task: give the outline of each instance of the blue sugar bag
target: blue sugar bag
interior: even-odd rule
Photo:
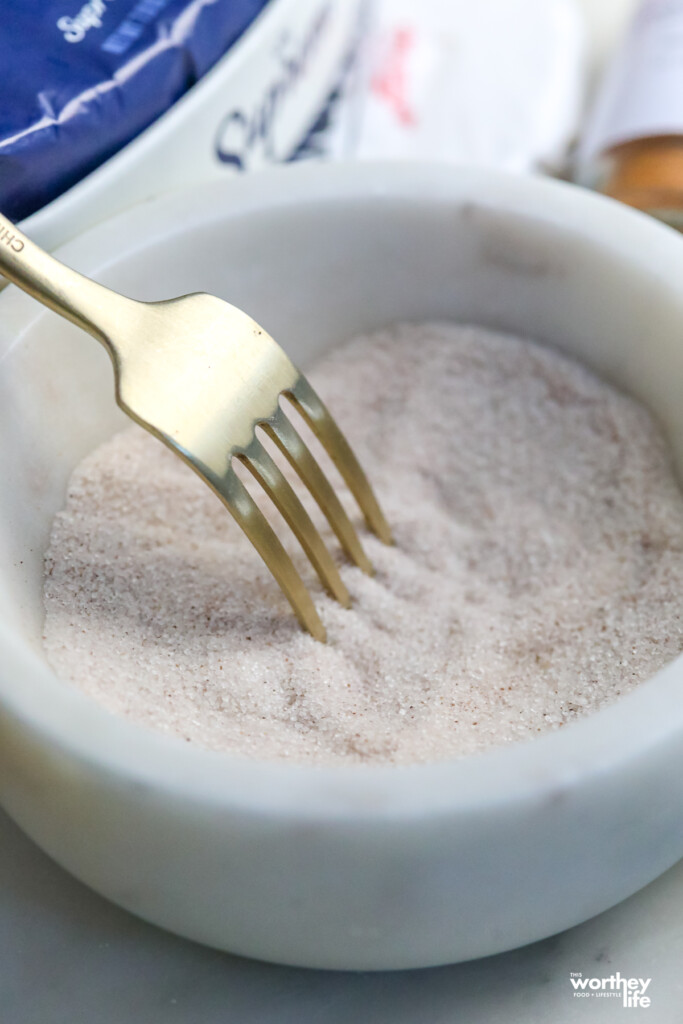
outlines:
[[[61,194],[125,145],[189,90],[246,29],[269,0],[0,0],[0,211],[19,221]]]

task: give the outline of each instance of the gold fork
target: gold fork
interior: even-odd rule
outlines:
[[[291,486],[255,433],[260,425],[294,468],[320,506],[347,555],[368,574],[373,571],[356,532],[327,477],[280,406],[279,397],[286,394],[325,448],[359,505],[369,528],[385,543],[392,543],[390,530],[367,479],[343,434],[311,385],[272,338],[247,314],[215,296],[200,293],[149,303],[127,298],[77,273],[47,254],[0,214],[0,272],[31,295],[96,338],[108,351],[114,367],[116,399],[121,409],[188,463],[221,499],[268,566],[302,624],[317,640],[325,641],[325,630],[306,586],[271,526],[235,472],[233,458],[241,461],[263,487],[299,541],[327,590],[346,607],[350,597],[327,547]]]

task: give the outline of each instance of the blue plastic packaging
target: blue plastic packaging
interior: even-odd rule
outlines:
[[[13,220],[21,220],[65,191],[129,142],[186,92],[220,58],[266,6],[269,0],[1,0],[0,58],[0,210]]]

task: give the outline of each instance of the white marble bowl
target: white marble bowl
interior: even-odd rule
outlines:
[[[683,660],[607,710],[540,739],[458,762],[400,768],[356,767],[325,769],[244,761],[204,751],[117,719],[55,678],[41,654],[42,560],[52,517],[62,503],[69,472],[82,456],[123,422],[112,399],[112,375],[106,354],[89,338],[10,287],[0,298],[0,799],[16,820],[52,857],[92,887],[143,918],[210,945],[269,960],[316,967],[372,969],[431,965],[492,954],[567,928],[625,898],[683,856]],[[683,240],[626,208],[558,183],[425,166],[288,168],[151,203],[102,225],[62,249],[64,260],[131,295],[150,299],[201,289],[219,293],[249,311],[302,363],[348,336],[398,319],[451,318],[527,334],[573,354],[647,403],[667,430],[679,469],[683,469]]]

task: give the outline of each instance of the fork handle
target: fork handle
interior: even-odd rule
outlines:
[[[42,303],[88,332],[106,345],[121,310],[121,304],[137,305],[133,300],[125,298],[73,270],[51,256],[28,238],[10,221],[0,213],[0,273]]]

